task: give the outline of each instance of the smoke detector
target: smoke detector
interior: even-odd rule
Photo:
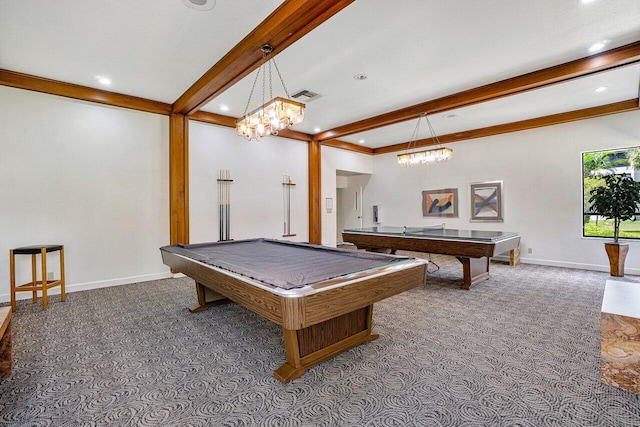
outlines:
[[[216,4],[216,0],[182,0],[183,3],[188,7],[195,10],[202,11],[206,11],[210,10],[214,8]]]
[[[302,90],[292,95],[292,98],[296,99],[302,102],[309,102],[316,99],[320,98],[322,95],[320,95],[314,92],[307,90]]]

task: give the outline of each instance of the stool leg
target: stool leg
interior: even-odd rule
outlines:
[[[47,293],[47,282],[46,275],[47,277],[46,256],[46,249],[42,247],[41,251],[42,273],[42,282],[41,280],[42,288],[43,309],[47,309],[48,304]]]
[[[10,277],[11,297],[11,301],[12,311],[16,311],[16,289],[15,291],[16,286],[15,281],[15,260],[13,250],[10,250],[9,258],[10,260]]]
[[[36,286],[37,285],[37,281],[36,260],[36,255],[32,253],[32,286]],[[35,289],[32,293],[32,299],[33,303],[37,303],[37,292]]]
[[[61,278],[60,276],[61,286],[61,301],[66,301],[65,281],[64,260],[64,246],[62,246],[62,248],[60,252],[60,270]]]

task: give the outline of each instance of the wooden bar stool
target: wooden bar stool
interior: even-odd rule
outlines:
[[[16,311],[16,292],[32,292],[33,302],[37,303],[37,292],[42,290],[43,309],[47,309],[48,303],[47,290],[52,287],[61,285],[61,301],[65,301],[66,297],[65,290],[64,255],[64,245],[34,245],[17,248],[10,250],[10,273],[11,299],[12,311]],[[22,285],[16,286],[15,267],[15,255],[31,255],[32,261],[32,281]],[[60,251],[60,279],[47,281],[47,266],[46,261],[47,253]],[[37,268],[36,255],[41,254],[41,280],[37,281]]]

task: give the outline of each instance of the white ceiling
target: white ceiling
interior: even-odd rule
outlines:
[[[0,68],[168,103],[172,103],[236,44],[241,40],[280,4],[281,0],[218,0],[211,11],[199,11],[189,8],[180,0],[0,0]],[[113,83],[108,87],[101,86],[95,79],[96,75],[108,76]]]
[[[640,77],[640,64],[634,64],[580,78],[511,96],[463,108],[456,109],[432,116],[428,116],[436,135],[444,135],[540,117],[633,99],[638,97]],[[418,120],[412,120],[383,128],[342,137],[341,140],[374,148],[410,141]],[[418,139],[431,137],[424,119],[420,123]],[[593,91],[600,87],[607,87],[602,93]]]
[[[608,40],[606,50],[640,40],[640,0],[597,0],[585,5],[578,0],[358,0],[275,57],[290,95],[306,88],[323,96],[308,103],[304,122],[293,129],[312,134],[352,122],[522,74],[588,56],[587,48],[597,41]],[[187,8],[181,0],[55,0],[0,0],[0,68],[171,103],[280,4],[280,0],[217,0],[215,8],[205,12]],[[454,111],[458,116],[444,120],[441,115],[429,118],[439,135],[584,108],[638,97],[640,66],[634,65]],[[206,111],[237,117],[243,114],[255,75],[251,74],[202,108]],[[340,139],[356,143],[363,138],[367,147],[378,147],[408,141],[415,125],[415,120]],[[258,87],[250,110],[262,104],[262,87]],[[98,84],[96,75],[109,77],[113,83],[107,88]],[[274,73],[274,95],[285,95]],[[364,82],[352,78],[358,73],[369,76]],[[596,93],[593,88],[607,85],[608,91]],[[425,125],[419,137],[429,137]],[[220,111],[219,104],[228,105],[229,111]]]

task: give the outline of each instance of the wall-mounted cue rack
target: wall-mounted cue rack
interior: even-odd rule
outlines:
[[[231,178],[229,170],[219,170],[217,182],[218,182],[218,195],[219,217],[219,241],[223,241],[232,240],[230,236],[230,186],[233,181]]]
[[[291,233],[291,226],[290,222],[291,218],[291,188],[295,186],[296,184],[292,182],[290,175],[283,175],[283,180],[282,184],[283,192],[283,198],[284,232],[283,237],[291,237],[297,235]]]

